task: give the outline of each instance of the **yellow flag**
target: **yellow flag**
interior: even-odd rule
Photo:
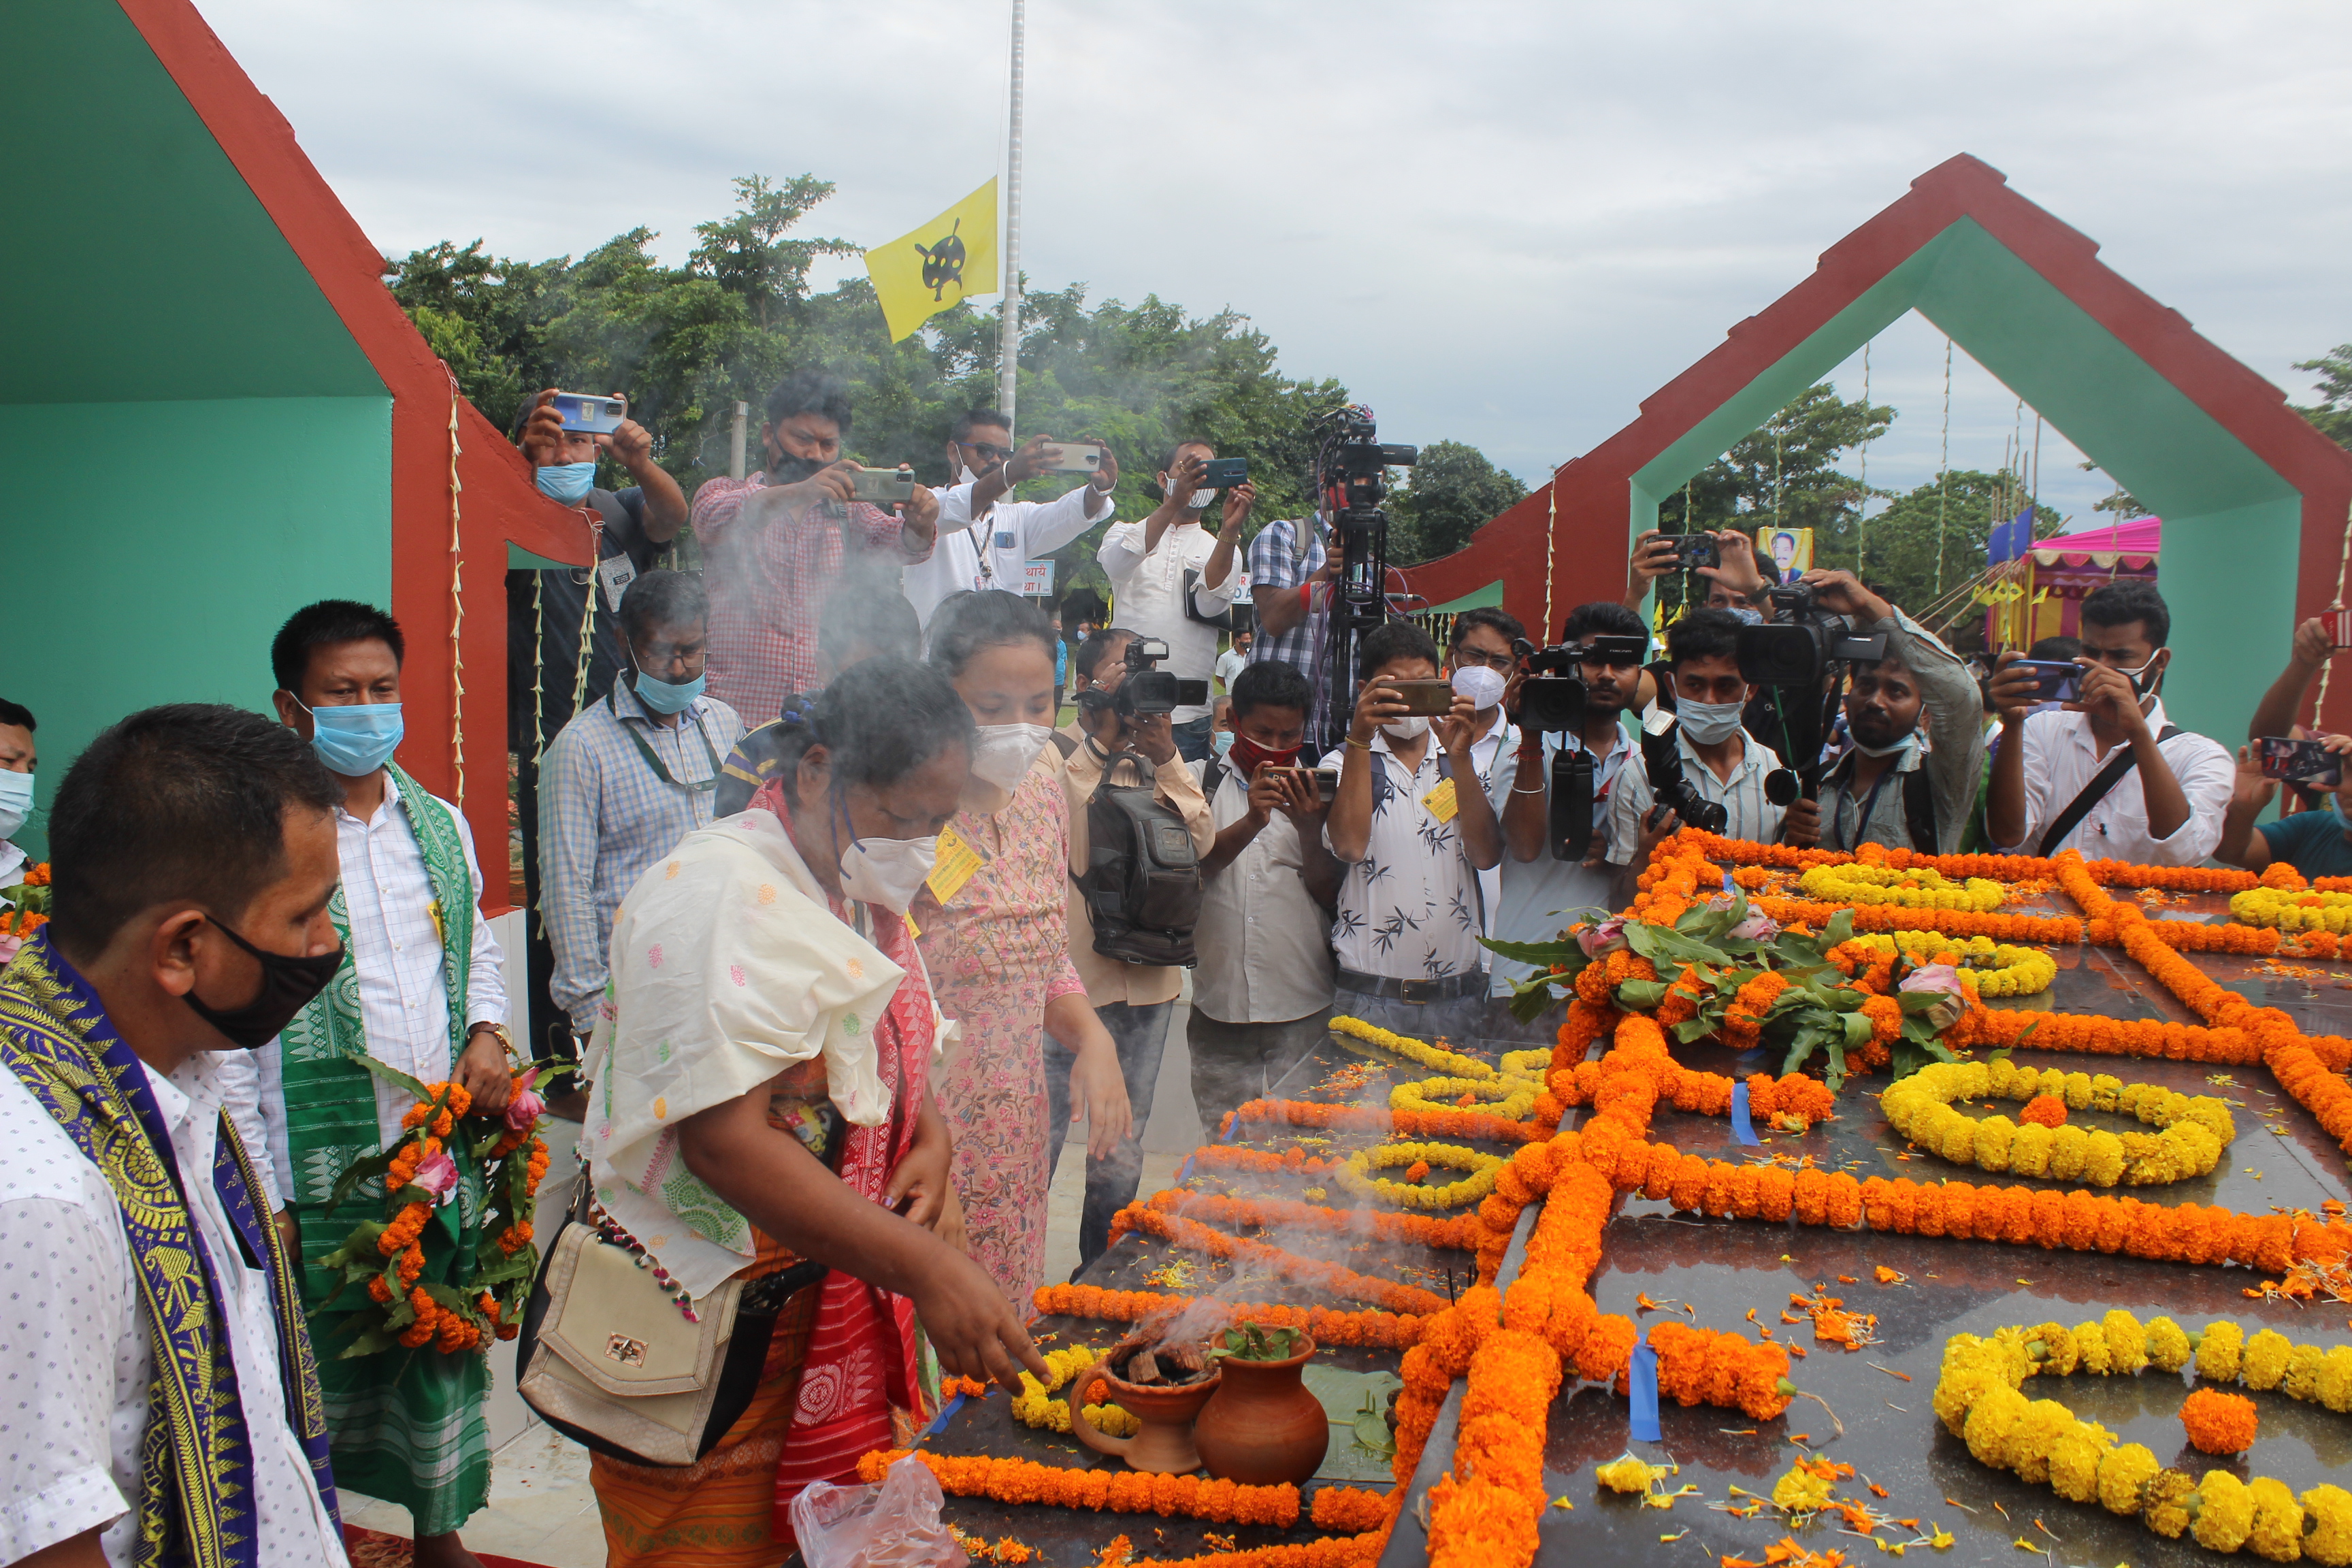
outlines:
[[[928,318],[968,298],[994,294],[1000,290],[996,181],[992,178],[975,192],[916,230],[865,252],[866,262],[894,343],[916,331]]]

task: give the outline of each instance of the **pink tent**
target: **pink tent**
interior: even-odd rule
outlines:
[[[2105,528],[2060,535],[2034,543],[2032,552],[2046,564],[2058,564],[2062,559],[2079,566],[2084,557],[2122,554],[2127,566],[2136,569],[2157,557],[2161,550],[2162,519],[2153,516],[2141,516]],[[2113,560],[2098,562],[2100,565],[2112,565]]]
[[[2161,519],[2144,515],[2102,529],[2052,537],[2032,544],[2020,568],[2004,568],[2023,590],[2018,599],[1992,605],[1987,612],[1986,635],[1990,647],[2026,647],[2044,637],[2078,636],[2081,600],[2097,588],[2124,576],[2156,581],[2162,531]]]

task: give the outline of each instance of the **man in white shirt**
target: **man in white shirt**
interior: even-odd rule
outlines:
[[[2014,668],[2018,654],[2003,653],[1990,688],[2002,723],[1987,801],[1987,836],[1995,850],[2047,857],[2072,847],[2089,858],[2161,866],[2194,866],[2214,851],[2233,790],[2235,768],[2229,751],[2216,741],[2168,726],[2157,691],[2170,658],[2168,608],[2152,584],[2127,580],[2105,584],[2085,597],[2081,609],[2080,699],[2051,711],[2030,712],[2035,693],[2032,673]]]
[[[1560,642],[1596,651],[1577,667],[1585,689],[1582,726],[1549,735],[1531,726],[1522,705],[1517,742],[1489,781],[1490,798],[1501,820],[1507,847],[1492,931],[1496,939],[1518,943],[1554,941],[1578,911],[1597,909],[1613,911],[1613,795],[1622,771],[1636,751],[1630,716],[1640,687],[1647,634],[1640,616],[1617,603],[1602,601],[1577,606],[1562,625]],[[1554,762],[1562,751],[1591,758],[1591,837],[1581,845],[1554,845],[1549,836]],[[1491,957],[1491,996],[1508,996],[1515,983],[1534,973],[1532,965],[1497,954]],[[1527,676],[1517,676],[1507,701],[1524,704]],[[1601,651],[1601,638],[1614,639],[1613,651]]]
[[[1004,499],[1014,486],[1047,472],[1049,436],[1037,436],[1014,451],[1008,422],[997,410],[971,410],[959,416],[946,450],[950,483],[935,490],[940,505],[937,542],[929,559],[903,568],[902,589],[926,627],[938,605],[953,593],[996,588],[1019,592],[1024,563],[1043,557],[1112,516],[1118,468],[1108,444],[1094,439],[1102,451],[1101,465],[1086,481],[1051,502],[1035,502]]]
[[[1741,714],[1757,689],[1741,676],[1738,658],[1738,619],[1727,610],[1701,609],[1687,613],[1666,629],[1667,658],[1675,700],[1675,713],[1650,721],[1662,746],[1669,725],[1682,779],[1701,798],[1723,806],[1728,816],[1722,836],[1748,841],[1810,846],[1818,839],[1819,817],[1814,803],[1800,798],[1785,809],[1769,799],[1766,779],[1782,765],[1774,751],[1742,728]],[[1681,826],[1671,808],[1650,819],[1656,798],[1644,752],[1639,746],[1622,768],[1611,802],[1611,863],[1620,868],[1619,889],[1610,906],[1618,909],[1631,900],[1631,884],[1657,844]]]
[[[1492,800],[1493,781],[1499,771],[1508,771],[1510,754],[1519,743],[1519,730],[1504,710],[1503,695],[1509,676],[1518,665],[1511,645],[1526,637],[1523,624],[1496,606],[1481,606],[1456,615],[1450,628],[1444,670],[1457,693],[1471,699],[1474,707],[1471,762],[1480,784]],[[1500,865],[1479,871],[1484,912],[1483,935],[1494,936],[1502,871]]]
[[[1412,714],[1394,682],[1437,679],[1440,653],[1427,635],[1410,621],[1391,621],[1367,633],[1358,646],[1357,672],[1361,685],[1344,744],[1322,759],[1341,771],[1325,824],[1325,842],[1349,869],[1340,885],[1334,930],[1338,1011],[1418,1038],[1464,1037],[1476,1031],[1485,1014],[1480,884],[1475,873],[1499,863],[1500,828],[1471,764],[1473,701],[1456,694],[1450,713],[1435,721]]]
[[[476,1113],[503,1111],[512,1085],[499,945],[478,908],[483,881],[467,819],[392,763],[401,736],[402,631],[390,616],[366,604],[328,600],[299,610],[278,633],[271,650],[278,719],[308,742],[345,791],[333,820],[343,881],[329,912],[345,936],[348,983],[338,983],[296,1015],[264,1063],[264,1111],[275,1123],[279,1176],[300,1227],[309,1304],[315,1309],[340,1282],[341,1271],[317,1266],[362,1221],[383,1218],[382,1197],[332,1196],[340,1174],[396,1139],[412,1097],[357,1064],[362,1054],[428,1084],[452,1079],[468,1090]],[[321,1374],[337,1469],[347,1488],[409,1509],[419,1568],[470,1564],[456,1528],[488,1500],[487,1359],[478,1355],[417,1354],[402,1348],[344,1359],[340,1337],[322,1329]],[[419,1238],[426,1262],[421,1282],[465,1291],[480,1240],[478,1205],[443,1202]],[[447,1151],[459,1166],[458,1192],[481,1178],[470,1147],[459,1139]]]
[[[1216,455],[1205,441],[1179,443],[1157,477],[1165,499],[1142,521],[1116,524],[1108,532],[1097,558],[1112,584],[1119,622],[1139,637],[1165,641],[1171,655],[1161,668],[1181,679],[1209,681],[1218,651],[1219,627],[1212,620],[1226,616],[1247,578],[1239,553],[1242,532],[1256,496],[1247,481],[1223,493],[1220,530],[1213,535],[1202,527],[1202,515],[1221,493],[1205,486],[1206,463]],[[1200,761],[1210,750],[1210,708],[1205,700],[1178,707],[1170,716],[1180,753],[1188,761]]]
[[[341,1568],[345,1562],[315,1367],[292,1258],[266,1216],[256,1162],[224,1115],[219,1068],[259,1045],[332,976],[341,956],[328,905],[339,875],[331,813],[339,789],[306,746],[259,715],[220,706],[178,705],[136,713],[98,735],[68,773],[51,808],[50,855],[60,875],[49,923],[31,938],[0,985],[0,1144],[9,1154],[0,1190],[0,1266],[10,1297],[0,1344],[11,1384],[0,1451],[0,1561],[121,1568],[135,1562],[230,1563]]]
[[[1218,657],[1214,668],[1217,689],[1230,696],[1234,679],[1249,661],[1253,635],[1246,628],[1234,633],[1228,649]]]
[[[1329,913],[1343,869],[1322,841],[1326,804],[1300,756],[1312,695],[1305,675],[1286,663],[1252,663],[1237,676],[1231,700],[1234,740],[1224,757],[1197,762],[1217,837],[1202,863],[1203,885],[1188,1038],[1193,1100],[1213,1141],[1226,1113],[1268,1093],[1327,1035],[1335,985]]]

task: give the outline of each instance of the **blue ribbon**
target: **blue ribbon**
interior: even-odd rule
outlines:
[[[1730,1122],[1736,1140],[1743,1145],[1759,1146],[1759,1141],[1751,1124],[1748,1085],[1744,1081],[1735,1083],[1730,1104]]]
[[[1655,1352],[1647,1343],[1637,1343],[1632,1353],[1629,1378],[1631,1417],[1631,1437],[1633,1441],[1662,1442]]]

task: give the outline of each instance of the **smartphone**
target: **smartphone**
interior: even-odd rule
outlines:
[[[910,469],[862,468],[851,471],[852,500],[880,505],[907,501],[913,494],[914,481]]]
[[[2326,612],[2323,617],[2327,623],[2332,645],[2337,648],[2352,647],[2352,609],[2340,609]]]
[[[1427,680],[1391,680],[1383,683],[1399,693],[1407,703],[1406,715],[1431,717],[1451,713],[1455,695],[1449,681],[1443,679]]]
[[[2070,661],[2041,661],[2026,659],[2013,662],[2008,668],[2028,670],[2035,677],[2034,697],[2039,701],[2074,701],[2078,700],[2080,680],[2084,671],[2082,667]]]
[[[1674,559],[1676,564],[1685,570],[1696,567],[1717,567],[1720,563],[1720,543],[1713,535],[1702,531],[1664,536],[1671,541],[1675,547]]]
[[[558,412],[566,432],[592,434],[610,434],[627,418],[627,400],[625,396],[588,395],[558,391],[550,405]]]
[[[1203,488],[1232,489],[1247,481],[1248,467],[1246,458],[1222,458],[1207,460],[1202,483]]]
[[[1094,443],[1047,443],[1042,449],[1048,472],[1095,474],[1100,469],[1105,449]]]
[[[1293,767],[1280,770],[1271,770],[1295,773],[1305,779],[1310,780],[1319,798],[1327,804],[1335,799],[1338,786],[1339,770],[1335,768],[1318,767]]]
[[[2327,751],[2319,741],[2266,737],[2255,742],[2263,775],[2271,778],[2332,787],[2340,784],[2342,757]]]

